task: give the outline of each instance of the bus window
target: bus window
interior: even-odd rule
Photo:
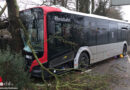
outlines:
[[[97,36],[97,45],[99,45],[108,43],[108,24],[107,26],[108,22],[106,19],[106,21],[102,20],[97,20],[97,34],[96,32]]]
[[[71,39],[71,34],[70,33],[71,27],[70,23],[66,22],[60,22],[62,21],[58,22],[60,21],[56,22],[58,21],[53,21],[54,23],[49,25],[52,25],[48,27],[52,27],[51,26],[55,28],[48,28],[48,48],[50,52],[49,53],[50,58],[58,54],[58,55],[64,52],[66,52],[66,51],[71,49],[71,47],[69,46],[72,46],[68,44],[70,43],[66,43],[69,42]],[[50,32],[54,31],[53,32],[53,33]],[[51,29],[53,30],[50,30]]]
[[[117,39],[118,35],[117,34],[118,30],[117,32],[118,29],[117,24],[115,22],[111,22],[110,24],[109,22],[109,43],[113,43],[117,42],[118,37]]]
[[[57,47],[61,47],[61,49],[63,49],[67,48],[68,47],[67,43],[68,45],[67,41],[70,41],[71,34],[70,33],[70,28],[71,30],[70,25],[69,23],[65,23],[59,22],[55,24],[55,43]],[[65,48],[63,48],[64,46]]]

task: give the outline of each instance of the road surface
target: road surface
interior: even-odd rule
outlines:
[[[109,59],[105,61],[98,63],[92,66],[92,72],[97,73],[102,75],[106,74],[104,75],[108,74],[106,75],[112,74],[110,75],[115,75],[113,79],[113,82],[111,84],[111,89],[114,90],[130,90],[130,56],[129,58],[130,55],[129,53],[129,56],[128,55],[123,58],[115,58],[117,57]]]

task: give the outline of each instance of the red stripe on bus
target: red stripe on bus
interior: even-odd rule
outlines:
[[[2,77],[0,77],[0,82],[2,82]]]

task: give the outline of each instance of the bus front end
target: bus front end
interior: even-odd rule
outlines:
[[[39,6],[41,7],[37,7],[25,10],[20,12],[20,17],[27,31],[28,36],[32,46],[35,52],[38,57],[39,61],[47,68],[48,68],[48,53],[47,36],[47,14],[50,12],[60,12],[61,10],[57,8],[44,6]],[[21,30],[21,35],[24,43],[24,47],[23,51],[25,56],[26,64],[26,71],[27,69],[30,73],[31,71],[31,75],[37,77],[41,77],[41,69],[38,63],[34,57],[32,52],[27,43],[27,39],[26,39],[22,29]],[[48,73],[47,72],[43,73],[46,74],[43,76],[47,77],[46,76],[48,77]]]
[[[44,13],[42,8],[33,8],[31,9],[25,10],[20,12],[20,15],[22,22],[24,25],[27,31],[29,39],[34,50],[38,57],[41,62],[41,63],[45,63],[47,60],[47,55],[46,57],[44,53],[48,53],[43,51],[45,50],[43,49],[47,49],[47,47],[44,48],[44,46],[47,46],[44,43]],[[27,44],[27,41],[23,32],[21,28],[23,43],[24,41],[24,51],[23,49],[24,53],[26,62],[26,70],[29,70],[32,74],[34,76],[41,76],[41,70],[39,65],[38,67],[38,64],[35,59],[33,55],[31,50]]]

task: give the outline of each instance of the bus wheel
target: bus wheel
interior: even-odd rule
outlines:
[[[79,60],[79,64],[78,62],[79,66],[79,69],[88,68],[89,64],[89,58],[87,53],[84,52],[80,55]]]
[[[126,56],[127,54],[127,47],[128,46],[124,45],[123,50],[123,56]]]

